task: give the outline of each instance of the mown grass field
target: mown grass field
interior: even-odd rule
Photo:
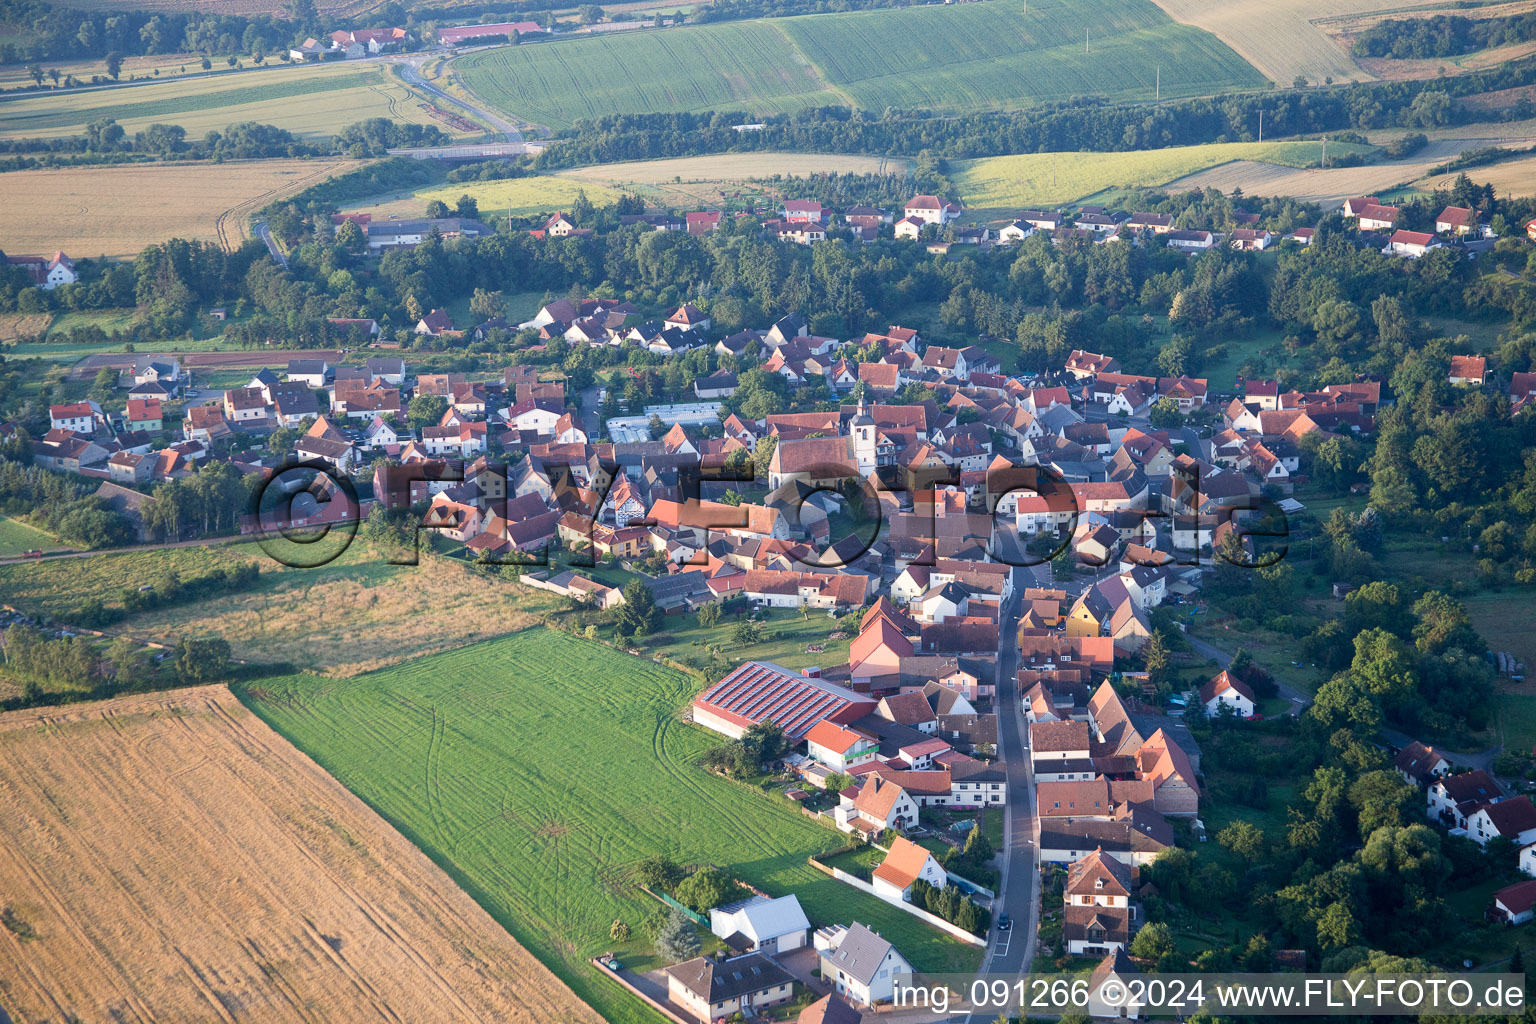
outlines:
[[[610,205],[620,199],[620,192],[601,183],[547,175],[480,182],[468,182],[426,187],[409,194],[370,204],[359,204],[347,208],[367,211],[378,217],[419,217],[424,215],[426,205],[433,200],[441,200],[452,208],[461,196],[468,195],[475,199],[482,214],[512,215],[517,216],[549,212],[570,207],[580,191],[585,191],[589,200],[597,206]]]
[[[584,117],[626,112],[668,112],[743,109],[766,115],[833,103],[879,111],[890,105],[952,111],[1007,108],[1083,94],[1118,99],[1152,98],[1159,66],[1164,97],[1210,93],[1262,86],[1262,76],[1212,35],[1174,22],[1147,0],[1034,0],[994,0],[988,3],[831,14],[629,33],[482,51],[455,62],[466,84],[482,98],[518,116],[558,128]]]
[[[65,251],[74,257],[133,257],[146,246],[175,237],[215,242],[234,248],[245,238],[247,218],[257,207],[359,166],[359,161],[332,159],[102,166],[9,172],[0,195],[0,235],[10,253]]]
[[[1322,143],[1314,142],[1222,143],[1144,151],[1112,153],[1083,152],[1018,154],[954,162],[950,178],[970,210],[1015,210],[1029,206],[1067,203],[1113,187],[1139,187],[1160,185],[1229,161],[1246,160],[1301,167],[1318,162]],[[1370,148],[1334,143],[1334,152],[1365,152]]]
[[[683,863],[712,863],[774,894],[796,892],[814,924],[859,919],[880,930],[921,969],[974,970],[979,952],[809,867],[806,856],[843,846],[845,838],[769,798],[700,770],[695,762],[715,739],[679,721],[678,710],[693,694],[693,683],[680,673],[559,632],[538,628],[345,681],[298,675],[241,686],[241,700],[415,842],[606,1019],[621,1024],[651,1020],[649,1013],[590,968],[585,958],[612,948],[639,966],[650,966],[640,923],[658,906],[630,887],[629,868],[644,856],[661,852]],[[614,919],[626,920],[637,937],[617,944],[608,935]]]
[[[190,138],[199,138],[237,122],[250,121],[272,124],[305,137],[329,135],[351,123],[373,116],[422,124],[435,124],[417,105],[420,99],[378,64],[363,61],[290,67],[278,66],[238,74],[144,82],[130,87],[51,91],[22,94],[0,100],[0,138],[80,135],[88,123],[103,118],[114,118],[130,135],[154,122],[182,125]]]
[[[50,534],[28,524],[8,517],[0,516],[0,557],[12,557],[33,550],[49,551],[66,549],[70,546],[61,543]]]
[[[803,177],[814,173],[903,174],[909,169],[909,160],[844,154],[790,153],[753,153],[712,154],[694,157],[600,164],[556,172],[562,177],[594,182],[639,195],[654,205],[678,208],[713,205],[729,198],[761,193],[765,187],[743,185],[750,180]]]

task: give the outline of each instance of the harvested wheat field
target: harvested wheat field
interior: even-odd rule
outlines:
[[[1449,6],[1442,0],[1213,0],[1154,0],[1171,18],[1212,32],[1278,86],[1289,87],[1298,74],[1314,85],[1331,76],[1336,81],[1368,80],[1373,76],[1354,61],[1345,46],[1328,34],[1321,22],[1341,16],[1356,16],[1385,11],[1400,11],[1422,6]]]
[[[1164,187],[1170,191],[1212,188],[1228,193],[1239,186],[1246,195],[1269,196],[1288,196],[1305,201],[1325,203],[1375,193],[1408,183],[1424,175],[1429,169],[1445,160],[1445,156],[1438,155],[1425,158],[1355,167],[1299,169],[1258,161],[1233,161],[1172,180]]]
[[[1477,184],[1491,184],[1499,196],[1528,196],[1536,193],[1536,154],[1485,166],[1469,168],[1464,172]],[[1423,179],[1416,183],[1416,187],[1428,191],[1450,188],[1458,176],[1457,172]]]
[[[246,219],[259,207],[360,165],[358,161],[337,159],[138,165],[18,171],[6,175],[7,188],[0,191],[0,248],[13,253],[66,251],[74,257],[132,257],[146,246],[175,237],[217,242],[231,249],[244,240]]]
[[[17,1024],[63,1021],[311,1022],[599,1022],[598,1018],[418,849],[219,686],[0,716],[0,1002]]]

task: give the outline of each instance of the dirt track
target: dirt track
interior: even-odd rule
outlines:
[[[392,1022],[599,1023],[599,1019],[407,840],[218,686],[0,716],[0,1003],[17,1024],[68,1020],[150,1022]]]

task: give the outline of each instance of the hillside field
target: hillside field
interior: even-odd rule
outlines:
[[[1164,98],[1262,86],[1262,77],[1225,45],[1206,32],[1175,23],[1147,0],[1034,0],[992,0],[988,3],[925,6],[704,25],[671,30],[634,32],[484,50],[455,61],[465,84],[482,98],[516,116],[560,129],[581,118],[624,112],[671,112],[740,109],[766,115],[833,103],[878,111],[890,106],[960,112],[1025,106],[1040,101],[1088,94],[1116,100],[1151,99],[1159,66]]]
[[[922,970],[975,970],[980,952],[875,899],[815,871],[805,862],[808,854],[842,847],[845,837],[804,817],[784,803],[703,771],[695,762],[718,738],[682,723],[678,712],[694,694],[694,683],[680,672],[562,633],[536,626],[510,636],[342,681],[302,675],[252,682],[238,691],[243,701],[409,837],[610,1022],[629,1024],[652,1020],[645,1010],[587,964],[586,958],[609,949],[640,969],[655,966],[640,924],[660,906],[630,887],[630,868],[643,857],[659,852],[685,864],[713,863],[775,895],[797,891],[814,925],[858,919],[879,930]],[[617,944],[608,937],[614,919],[628,922],[636,938]]]
[[[411,218],[424,216],[427,203],[439,199],[452,208],[461,196],[468,195],[475,199],[482,214],[510,215],[517,216],[552,212],[570,206],[581,191],[585,191],[590,201],[597,206],[610,205],[620,199],[620,192],[594,181],[585,182],[549,175],[519,178],[425,186],[412,193],[374,202],[349,204],[346,209],[369,212],[375,217]]]
[[[599,1019],[426,856],[219,686],[0,715],[0,900],[5,928],[0,934],[0,1002],[12,1021],[220,1021],[224,1024],[289,1024],[296,1021],[419,1022],[598,1023]]]
[[[1281,88],[1288,88],[1299,74],[1315,86],[1331,76],[1335,82],[1370,80],[1373,76],[1353,60],[1346,47],[1332,37],[1318,24],[1325,19],[1428,6],[1455,8],[1444,0],[1203,0],[1156,0],[1157,5],[1178,21],[1213,33]]]
[[[210,131],[222,131],[231,124],[246,121],[271,124],[307,138],[330,135],[349,124],[374,116],[437,126],[452,134],[445,124],[431,120],[417,105],[421,100],[378,63],[361,61],[292,67],[279,65],[233,74],[143,82],[122,88],[94,88],[12,94],[0,100],[0,138],[65,136],[82,134],[87,123],[112,117],[131,135],[155,122],[183,125],[189,138],[202,138]]]
[[[1071,202],[1110,188],[1129,188],[1161,185],[1208,168],[1240,160],[1301,167],[1317,162],[1321,153],[1321,142],[1277,142],[1273,143],[1224,143],[1141,151],[1110,153],[1084,152],[1019,154],[953,162],[950,178],[968,208],[974,211],[1006,211]],[[1370,148],[1334,143],[1330,152],[1363,152]]]
[[[141,585],[168,569],[187,579],[252,560],[261,568],[257,584],[248,590],[230,593],[215,602],[185,603],[138,612],[112,627],[130,636],[173,643],[181,635],[213,635],[229,641],[234,657],[260,663],[286,663],[329,675],[351,675],[462,644],[475,643],[531,624],[534,615],[555,606],[558,598],[510,583],[487,581],[458,561],[423,553],[421,566],[390,565],[358,537],[344,555],[324,567],[309,569],[280,566],[254,542],[130,552],[77,559],[32,561],[0,566],[0,602],[65,620],[83,600],[96,599],[108,607],[121,607],[123,590]]]
[[[247,216],[262,205],[359,166],[358,160],[281,160],[241,162],[89,166],[10,172],[0,193],[0,236],[8,252],[23,253],[64,251],[76,258],[101,256],[131,258],[146,246],[175,237],[216,242],[233,249],[245,238]]]

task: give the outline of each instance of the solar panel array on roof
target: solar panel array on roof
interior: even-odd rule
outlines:
[[[754,724],[767,721],[775,722],[788,736],[798,740],[817,723],[846,709],[856,702],[867,702],[867,698],[828,684],[816,681],[770,663],[747,661],[707,690],[696,700],[696,704],[731,715]]]

